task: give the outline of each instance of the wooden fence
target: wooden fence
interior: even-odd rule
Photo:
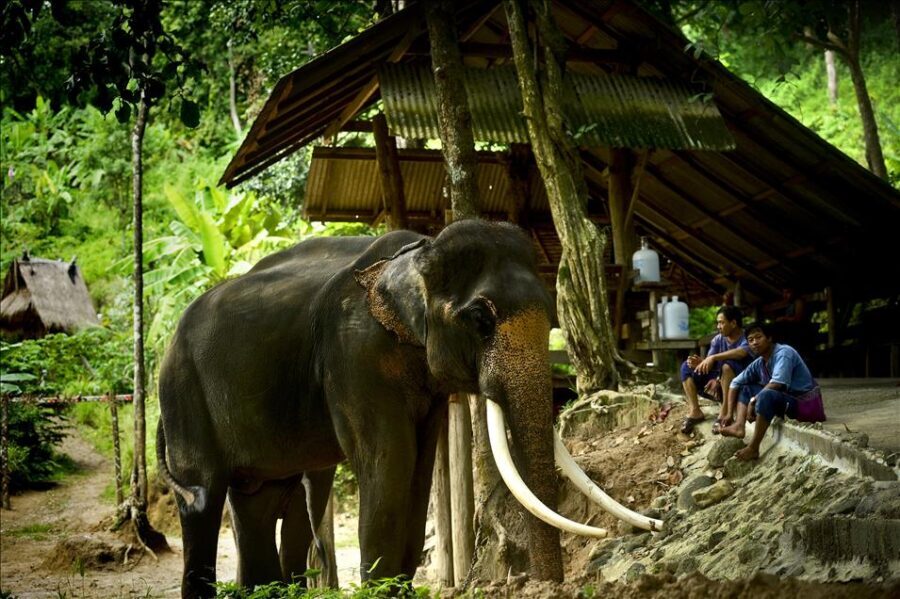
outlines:
[[[38,396],[26,395],[13,397],[4,393],[2,397],[2,408],[0,408],[0,475],[2,475],[2,487],[0,487],[0,506],[4,509],[11,509],[9,489],[10,483],[10,475],[8,447],[9,443],[9,403],[16,403],[30,404],[53,407],[60,407],[77,403],[94,402],[108,402],[110,406],[115,465],[116,498],[119,505],[123,499],[120,439],[118,421],[118,404],[132,401],[134,397],[130,394],[111,394],[95,396]]]

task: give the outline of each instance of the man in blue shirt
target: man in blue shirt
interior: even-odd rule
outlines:
[[[744,369],[751,360],[750,350],[742,330],[742,315],[740,309],[734,306],[721,306],[716,315],[716,325],[718,333],[712,340],[707,357],[702,359],[697,355],[690,355],[681,368],[681,379],[689,411],[682,423],[681,432],[689,435],[697,422],[704,421],[704,415],[699,406],[698,393],[701,388],[706,395],[715,398],[726,392],[732,379]],[[713,433],[719,433],[719,427],[730,424],[732,420],[734,402],[723,401],[719,416],[713,426]]]
[[[773,342],[770,325],[755,322],[747,327],[746,335],[749,346],[758,357],[739,375],[732,379],[729,390],[729,398],[738,400],[737,419],[734,424],[720,429],[723,435],[744,438],[746,421],[755,419],[756,425],[750,444],[735,453],[736,457],[742,461],[757,459],[761,442],[774,416],[796,418],[808,421],[820,421],[825,420],[820,391],[807,366],[797,352],[790,346]]]

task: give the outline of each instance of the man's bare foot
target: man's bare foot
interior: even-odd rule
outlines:
[[[735,457],[739,460],[744,461],[748,461],[755,460],[759,458],[759,454],[758,450],[750,446],[746,446],[735,453]]]
[[[722,436],[733,437],[743,439],[745,436],[745,429],[743,424],[734,423],[728,426],[720,427],[719,431]]]

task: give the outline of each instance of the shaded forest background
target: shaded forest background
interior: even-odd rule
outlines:
[[[159,57],[161,76],[144,143],[144,263],[148,386],[149,456],[155,456],[155,372],[177,320],[187,304],[217,282],[247,271],[260,257],[313,235],[379,234],[368,226],[308,223],[300,218],[310,153],[302,150],[232,191],[214,185],[277,79],[371,25],[391,2],[209,0],[205,2],[182,0],[163,5],[161,27],[183,53]],[[0,346],[4,392],[51,394],[130,392],[132,384],[132,193],[131,130],[136,111],[110,87],[80,88],[73,83],[86,59],[88,69],[111,69],[110,63],[90,62],[92,45],[106,33],[115,46],[114,22],[128,2],[70,2],[65,9],[30,10],[33,3],[14,0],[3,8],[0,146],[1,269],[27,249],[32,256],[78,261],[103,325],[71,336],[58,335]],[[798,37],[821,33],[829,15],[846,11],[846,2],[806,2],[806,12],[783,11],[772,16],[770,2],[646,0],[645,4],[692,39],[685,52],[704,52],[718,60],[812,130],[865,166],[867,161],[859,108],[845,61],[835,60],[837,94],[829,95],[825,52]],[[900,188],[900,31],[892,3],[863,2],[861,16],[860,57],[876,119],[889,182]],[[77,406],[71,413],[107,452],[108,412],[98,406]],[[28,470],[36,460],[23,440],[9,457],[20,485],[53,475],[48,469]],[[373,145],[368,134],[341,134],[338,145]],[[46,430],[47,443],[52,443],[58,431]]]

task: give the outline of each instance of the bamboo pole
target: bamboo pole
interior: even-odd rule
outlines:
[[[435,561],[439,582],[445,586],[454,586],[452,531],[452,523],[450,499],[450,486],[448,444],[448,421],[444,419],[439,432],[433,476],[433,493],[432,497],[434,513],[437,542],[435,546]]]
[[[456,586],[460,586],[464,581],[470,567],[474,550],[474,506],[472,460],[472,424],[467,394],[458,394],[451,397],[449,408],[449,431],[448,435],[450,492],[454,575]]]
[[[120,439],[117,403],[114,398],[113,394],[109,393],[109,398],[113,441],[114,455],[116,498],[117,505],[122,505],[124,501],[122,479],[121,462]]]

